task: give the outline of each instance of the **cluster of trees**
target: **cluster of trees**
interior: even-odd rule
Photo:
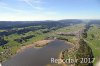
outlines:
[[[95,24],[100,25],[100,20],[91,20],[90,22],[85,25],[85,27],[84,32],[82,36],[84,37],[82,38],[87,38],[87,32],[92,26],[93,28],[92,24]],[[91,35],[93,39],[95,37],[92,33]]]
[[[68,41],[68,39],[63,37],[57,37],[57,39],[64,40]]]
[[[47,33],[51,31],[49,30],[43,30],[40,32],[45,33]]]
[[[85,33],[82,33],[82,36],[83,38],[87,38],[87,32],[83,32]]]
[[[91,23],[87,23],[85,26],[84,33],[82,33],[82,37],[85,38],[87,38],[87,32],[91,26]]]
[[[66,34],[68,33],[64,34],[63,33],[58,35],[69,36],[75,36],[75,34],[69,33],[71,34]]]
[[[26,33],[30,31],[34,31],[40,29],[39,27],[37,28],[25,28],[18,30],[7,30],[3,32],[0,32],[0,36],[7,36],[12,34],[16,34],[14,33],[18,34],[22,34]]]
[[[6,40],[5,41],[3,37],[0,37],[0,47],[1,45],[5,45],[5,44],[9,42]]]
[[[13,41],[17,41],[19,43],[27,42],[27,40],[33,37],[35,37],[35,35],[29,35],[29,36],[18,38],[20,39],[16,39]]]
[[[88,45],[83,39],[80,39],[79,44],[80,46],[77,52],[76,57],[76,58],[81,60],[78,60],[78,64],[77,62],[75,66],[93,66],[93,63],[92,62],[94,57],[92,51],[92,50]],[[83,61],[80,59],[83,58],[87,58],[87,60]],[[84,63],[79,63],[82,62],[83,62]],[[89,59],[91,60],[88,60]],[[90,64],[90,62],[91,62],[91,63]]]

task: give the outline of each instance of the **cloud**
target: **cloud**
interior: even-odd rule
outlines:
[[[20,12],[22,13],[25,12],[25,11],[18,9],[11,8],[11,7],[4,6],[1,8],[4,8],[8,10],[13,11],[17,13],[21,13]]]
[[[6,9],[8,11],[13,12],[11,11],[18,13],[24,13],[26,11],[23,11],[23,10],[10,7],[8,3],[2,2],[0,2],[0,8],[1,10]]]
[[[44,8],[42,6],[41,8],[41,4],[45,3],[41,0],[20,0],[18,1],[23,1],[24,2],[34,9],[41,10]]]
[[[21,1],[26,3],[27,4],[32,8],[35,10],[33,11],[37,11],[45,9],[42,7],[41,6],[42,3],[45,3],[41,1],[43,0],[17,0],[15,1],[21,2]],[[13,11],[17,13],[20,12],[18,13],[23,13],[27,12],[27,11],[16,8],[11,7],[10,4],[2,1],[0,1],[0,10],[1,8],[6,9],[10,11]]]

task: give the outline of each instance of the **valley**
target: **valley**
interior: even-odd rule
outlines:
[[[47,46],[51,43],[55,41],[55,40],[59,40],[64,41],[64,43],[71,46],[72,47],[67,48],[63,47],[65,48],[60,49],[58,54],[58,58],[61,58],[63,61],[69,58],[79,58],[77,59],[84,58],[91,58],[90,62],[94,61],[93,60],[92,58],[94,58],[96,59],[95,62],[91,63],[79,63],[80,61],[79,59],[78,63],[66,64],[65,63],[57,64],[52,64],[46,63],[47,66],[66,66],[91,66],[95,65],[95,63],[99,60],[100,56],[100,52],[99,51],[100,47],[99,44],[100,34],[99,30],[100,24],[98,24],[100,21],[96,20],[92,21],[91,19],[89,23],[83,21],[85,20],[60,20],[58,21],[45,21],[27,22],[0,22],[0,55],[0,62],[7,62],[5,61],[9,60],[18,54],[23,53],[25,53],[21,51],[26,51],[27,48],[34,48],[41,49]],[[36,49],[33,49],[34,53],[35,52],[34,50]],[[56,50],[54,54],[57,52]],[[54,43],[55,45],[57,44],[55,43]],[[50,51],[49,47],[48,48]],[[6,66],[5,64],[4,66]]]

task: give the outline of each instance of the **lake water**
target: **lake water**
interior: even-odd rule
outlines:
[[[2,63],[2,66],[46,66],[47,64],[51,64],[51,58],[58,58],[59,53],[63,50],[66,49],[70,48],[70,45],[64,43],[66,42],[60,40],[56,40],[52,42],[51,42],[47,45],[42,48],[39,48],[37,49],[33,47],[25,49],[23,52],[19,53],[12,58],[8,60],[7,61]]]

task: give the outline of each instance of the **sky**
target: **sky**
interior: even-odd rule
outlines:
[[[100,19],[100,0],[0,0],[0,21],[32,21],[47,20],[53,20],[68,19]]]

